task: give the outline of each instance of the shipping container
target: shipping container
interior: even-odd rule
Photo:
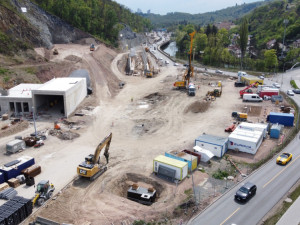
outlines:
[[[169,178],[173,181],[178,180],[182,180],[187,176],[188,172],[188,163],[177,160],[161,155],[158,155],[153,161],[153,172],[158,175],[163,176],[167,179],[168,179],[168,175],[170,175]]]
[[[264,96],[275,96],[279,95],[279,89],[266,88],[264,89],[259,92],[259,96],[262,98],[264,98]]]
[[[294,114],[287,113],[283,113],[271,112],[270,113],[267,118],[267,121],[274,124],[278,123],[279,124],[286,126],[293,126],[294,120]]]
[[[229,140],[228,145],[228,149],[236,150],[252,154],[255,154],[260,146],[262,142],[263,136],[263,132],[261,131],[253,131],[238,129],[235,130],[235,131],[230,134],[228,138]]]
[[[35,162],[33,157],[28,156],[25,156],[18,158],[18,163],[11,166],[1,166],[0,168],[0,172],[4,174],[4,180],[7,181],[12,178],[16,178],[17,176],[21,174],[21,171],[33,165],[34,165]]]
[[[271,126],[270,133],[270,137],[273,138],[279,139],[282,127],[282,126],[278,124],[274,124]]]
[[[214,154],[214,156],[221,157],[227,152],[228,138],[216,136],[205,134],[204,134],[195,139],[195,146],[199,146],[203,149],[204,149],[208,150]]]
[[[188,164],[189,171],[194,171],[197,167],[197,157],[196,157],[192,155],[187,154],[183,152],[175,152],[167,153],[166,151],[165,156],[166,156],[170,158],[171,158],[185,162],[189,163]]]

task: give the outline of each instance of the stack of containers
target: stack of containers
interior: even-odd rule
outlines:
[[[32,212],[32,207],[33,209],[32,203],[30,199],[26,199],[22,197],[18,196],[15,196],[15,197],[1,206],[0,207],[0,225],[15,225],[19,224],[27,218]]]
[[[17,176],[21,174],[21,171],[35,164],[34,158],[29,156],[24,156],[19,158],[17,158],[19,159],[6,164],[5,165],[0,167],[0,172],[3,173],[5,182],[12,178],[16,178]]]

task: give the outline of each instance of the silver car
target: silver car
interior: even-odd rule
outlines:
[[[292,96],[294,96],[294,92],[291,90],[287,90],[287,95]]]

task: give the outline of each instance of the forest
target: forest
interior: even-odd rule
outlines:
[[[48,12],[57,16],[74,26],[84,31],[88,32],[97,37],[104,42],[117,47],[118,33],[123,27],[122,22],[130,26],[134,32],[142,32],[152,30],[152,25],[149,20],[138,15],[130,12],[130,10],[111,0],[35,0],[34,2]]]

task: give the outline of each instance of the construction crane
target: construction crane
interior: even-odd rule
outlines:
[[[259,82],[254,82],[256,83],[253,83],[240,91],[240,97],[243,97],[244,94],[253,93],[252,89],[249,88],[256,86],[257,86]]]
[[[77,168],[77,174],[82,177],[86,177],[90,179],[90,180],[94,180],[106,171],[109,157],[109,153],[108,152],[110,145],[112,137],[112,133],[111,132],[108,136],[103,139],[97,147],[94,154],[91,154],[86,157],[85,156],[85,161],[80,164]],[[100,156],[101,150],[105,147],[104,155],[106,159],[106,166],[102,163],[100,163]]]
[[[191,40],[190,45],[190,50],[188,54],[189,54],[189,62],[186,73],[184,75],[182,78],[182,81],[177,81],[174,83],[174,87],[181,88],[188,88],[189,82],[190,82],[190,78],[194,76],[193,75],[194,68],[191,64],[192,51],[193,43],[193,39],[196,32],[195,31],[189,34]]]

